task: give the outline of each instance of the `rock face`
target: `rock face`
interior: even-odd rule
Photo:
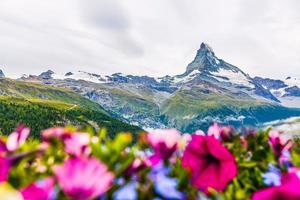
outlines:
[[[2,70],[0,68],[0,78],[4,78],[5,76]]]
[[[114,116],[126,122],[145,128],[156,128],[175,127],[185,132],[190,132],[200,129],[205,129],[214,121],[230,124],[237,126],[244,125],[254,125],[273,120],[286,118],[290,116],[300,115],[300,110],[283,107],[280,103],[278,96],[273,90],[284,88],[289,85],[284,82],[274,80],[270,81],[258,77],[252,78],[247,74],[237,67],[218,58],[210,46],[202,42],[193,61],[187,66],[186,71],[182,74],[174,76],[155,77],[126,75],[119,73],[113,74],[109,76],[104,76],[86,72],[70,72],[60,75],[50,71],[42,73],[38,78],[42,83],[69,88],[85,97],[97,102]],[[286,94],[297,94],[297,88],[293,87],[287,89]],[[29,81],[31,76],[22,79]]]

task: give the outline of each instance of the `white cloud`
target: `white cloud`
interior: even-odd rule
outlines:
[[[124,1],[118,0],[51,0],[46,1],[34,0],[10,0],[0,2],[0,67],[11,76],[18,76],[24,73],[37,74],[49,68],[61,72],[76,70],[82,70],[105,74],[120,72],[134,74],[145,74],[157,76],[162,76],[166,74],[177,74],[183,72],[188,63],[192,60],[201,42],[205,41],[211,45],[218,56],[238,66],[251,75],[257,75],[281,78],[288,75],[300,77],[300,40],[298,36],[300,32],[300,4],[298,0],[226,0],[213,0],[209,1],[199,0],[128,0]]]

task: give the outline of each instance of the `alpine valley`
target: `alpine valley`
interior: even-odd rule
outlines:
[[[205,129],[214,121],[238,127],[242,125],[259,125],[266,122],[287,118],[300,115],[300,80],[290,77],[283,81],[257,77],[253,78],[237,67],[217,57],[209,45],[202,43],[194,59],[187,67],[185,72],[181,75],[158,77],[125,75],[118,73],[106,76],[81,71],[58,74],[50,70],[37,75],[25,75],[19,79],[28,82],[33,82],[50,86],[69,89],[94,102],[98,103],[109,115],[122,121],[145,129],[173,127],[185,132],[192,132],[198,129]],[[0,77],[5,75],[1,72]]]

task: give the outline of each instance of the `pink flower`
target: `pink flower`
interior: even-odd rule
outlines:
[[[48,142],[52,141],[52,139],[56,139],[58,138],[63,140],[70,137],[70,134],[72,134],[72,132],[65,128],[57,127],[53,128],[47,129],[42,132],[42,137],[43,141]]]
[[[213,124],[213,125],[209,127],[207,134],[209,136],[213,136],[217,139],[220,139],[221,131],[222,131],[222,127],[221,127],[216,123]]]
[[[292,146],[292,142],[287,139],[283,137],[281,133],[277,131],[270,131],[269,136],[269,142],[271,145],[273,149],[275,155],[279,157],[282,153],[283,150],[290,150]]]
[[[299,191],[300,185],[300,180],[296,173],[289,173],[284,175],[283,175],[281,179],[282,185],[278,186],[271,187],[255,192],[253,196],[252,195],[252,200],[271,200],[269,199],[276,200],[283,200],[281,199],[289,200],[300,199],[300,189]]]
[[[8,177],[10,166],[10,164],[8,160],[7,159],[0,156],[0,183],[5,181],[9,178]]]
[[[60,127],[56,128],[52,128],[45,130],[42,134],[43,139],[46,143],[51,141],[54,139],[58,139],[64,143],[65,147],[65,151],[70,154],[77,156],[81,156],[85,155],[86,156],[90,154],[91,150],[89,146],[90,140],[90,136],[88,133],[72,132],[70,130],[63,128],[58,128]]]
[[[6,144],[8,152],[9,151],[13,151],[17,150],[20,146],[24,144],[26,140],[29,135],[30,131],[31,130],[23,125],[20,125],[14,132],[10,134],[8,138]]]
[[[134,160],[129,167],[125,170],[125,174],[129,176],[131,176],[136,173],[139,172],[139,171],[151,166],[152,164],[150,160],[147,157],[143,159],[141,158],[135,158]]]
[[[161,159],[166,159],[170,158],[175,151],[176,151],[180,137],[180,132],[175,129],[159,130],[155,130],[148,133],[147,138],[148,141],[154,150],[154,155],[151,159],[153,162],[153,164],[157,164]]]
[[[223,191],[226,187],[229,182],[237,175],[237,167],[234,156],[220,143],[220,141],[211,136],[205,136],[193,135],[192,140],[187,147],[184,153],[182,160],[182,164],[184,168],[188,169],[191,173],[191,180],[192,184],[200,190],[205,192],[209,195],[209,188],[212,188],[217,191]]]
[[[99,196],[107,191],[110,187],[114,177],[114,175],[108,171],[107,167],[99,161],[93,158],[80,158],[76,157],[78,158],[73,158],[66,161],[60,166],[54,167],[54,172],[57,179],[60,187],[66,195],[75,200],[85,200],[94,198]]]
[[[90,142],[90,135],[87,133],[74,133],[70,135],[70,137],[65,139],[64,141],[65,147],[65,151],[70,154],[77,156],[81,156],[83,155],[87,156],[90,154],[91,150],[89,146],[88,146]]]
[[[55,199],[55,193],[54,189],[55,183],[53,178],[47,178],[47,179],[40,181],[36,183],[31,184],[28,186],[22,189],[21,188],[21,193],[24,199],[25,200],[51,200]]]
[[[220,126],[216,123],[214,123],[214,125],[209,127],[207,135],[209,136],[213,136],[217,139],[221,139],[225,141],[226,141],[230,140],[233,134],[233,130],[234,131],[232,127],[230,126]]]

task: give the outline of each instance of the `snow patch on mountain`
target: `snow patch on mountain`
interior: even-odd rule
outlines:
[[[185,83],[190,81],[194,79],[197,75],[201,73],[199,70],[195,70],[193,71],[186,76],[181,77],[177,76],[175,76],[173,82],[176,83]]]
[[[77,71],[79,72],[69,72],[65,74],[60,74],[56,73],[52,74],[52,78],[55,79],[69,79],[78,80],[82,80],[90,82],[99,83],[103,83],[107,82],[107,77],[103,77],[97,74],[90,73],[82,71]]]
[[[211,72],[211,73],[218,81],[223,82],[229,82],[233,84],[246,86],[247,87],[251,88],[255,88],[254,84],[241,72],[239,71],[235,72],[235,71],[223,69],[219,69],[217,72]]]

